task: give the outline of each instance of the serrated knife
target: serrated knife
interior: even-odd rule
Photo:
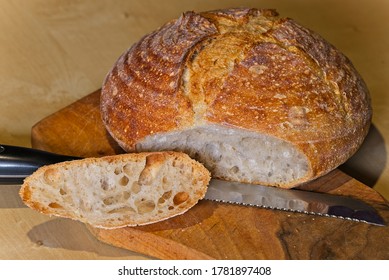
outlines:
[[[362,201],[350,197],[334,195],[294,189],[283,189],[271,187],[212,179],[208,187],[205,199],[225,203],[230,203],[253,207],[259,207],[277,210],[295,212],[328,217],[341,218],[347,220],[384,226],[385,222],[373,207]],[[56,154],[29,148],[4,145],[0,145],[0,184],[21,184],[26,177],[30,175],[41,166],[69,160],[80,159],[79,157],[74,157]]]
[[[373,207],[360,200],[350,197],[293,189],[287,189],[235,182],[230,182],[214,179],[212,179],[204,199],[227,203],[233,203],[241,205],[252,206],[277,210],[287,211],[342,219],[359,222],[363,222],[382,226],[386,224]]]

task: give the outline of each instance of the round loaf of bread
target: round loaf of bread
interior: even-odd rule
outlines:
[[[348,58],[320,36],[288,18],[280,18],[274,10],[264,10],[240,8],[197,13],[187,12],[144,37],[123,53],[105,79],[101,97],[101,110],[103,121],[108,131],[125,151],[137,151],[176,150],[185,152],[205,165],[216,178],[289,188],[314,179],[329,172],[347,160],[361,145],[369,129],[372,114],[369,95],[366,85]]]

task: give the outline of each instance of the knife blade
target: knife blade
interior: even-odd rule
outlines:
[[[385,226],[385,222],[373,207],[362,201],[351,197],[293,189],[284,189],[273,187],[212,179],[208,187],[205,199],[219,202],[236,204],[248,206],[253,206],[270,209],[294,212],[335,218],[339,218],[351,221],[362,222],[381,226]]]
[[[280,189],[280,188],[249,184],[212,179],[208,187],[205,199],[219,202],[238,204],[252,207],[253,206],[277,210],[295,212],[321,216],[341,218],[352,221],[363,222],[376,225],[385,225],[384,221],[373,207],[362,201],[354,198],[343,196],[292,189]],[[26,176],[30,175],[41,166],[69,160],[82,159],[79,157],[75,157],[57,154],[29,148],[6,145],[0,145],[0,184],[21,184]]]

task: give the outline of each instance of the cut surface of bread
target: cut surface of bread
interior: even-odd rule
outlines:
[[[157,222],[184,213],[204,197],[210,178],[209,171],[202,165],[185,154],[177,152],[157,152],[155,153],[138,153],[77,160],[59,163],[42,167],[26,179],[20,190],[20,195],[25,204],[34,209],[45,214],[75,219],[95,227],[108,228],[142,225]]]
[[[290,188],[322,176],[342,164],[358,150],[369,130],[372,114],[369,92],[363,80],[348,58],[322,37],[289,18],[281,18],[274,10],[240,8],[201,12],[187,12],[145,36],[122,54],[106,77],[102,89],[100,108],[104,124],[108,131],[125,151],[151,151],[163,149],[184,151],[207,166],[214,177],[286,188]]]
[[[305,176],[309,168],[309,162],[303,153],[287,142],[277,138],[268,135],[264,135],[244,130],[228,128],[222,126],[210,125],[206,126],[201,126],[179,132],[166,133],[162,136],[158,135],[149,136],[135,146],[137,150],[168,150],[173,149],[184,152],[204,163],[207,168],[212,171],[214,177],[235,181],[246,182],[258,182],[275,185],[280,185],[284,182],[294,181]]]

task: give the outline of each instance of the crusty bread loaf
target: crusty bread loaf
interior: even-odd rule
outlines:
[[[198,13],[188,12],[142,38],[120,57],[104,81],[101,98],[101,111],[104,124],[111,135],[126,151],[176,150],[185,152],[202,162],[211,172],[213,177],[289,188],[311,180],[327,173],[346,161],[359,147],[367,134],[372,116],[369,93],[364,82],[347,57],[321,37],[288,18],[279,18],[275,11],[242,8]]]
[[[41,167],[33,174],[25,179],[20,191],[20,195],[26,205],[45,214],[75,219],[95,227],[108,228],[114,228],[147,224],[163,220],[183,213],[193,206],[204,197],[210,178],[209,171],[202,165],[185,154],[176,152],[157,152],[155,153],[143,153],[127,154],[97,158],[91,158],[65,162]]]

